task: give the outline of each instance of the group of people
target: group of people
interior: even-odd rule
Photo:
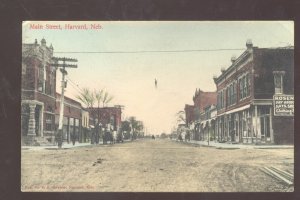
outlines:
[[[110,125],[102,126],[102,124],[98,124],[94,127],[95,126],[90,126],[90,128],[86,130],[85,134],[84,135],[84,143],[86,139],[87,136],[87,139],[89,134],[90,136],[91,144],[99,144],[100,140],[101,136],[103,140],[103,145],[108,143],[113,144],[117,142],[123,142],[124,137],[122,132],[117,133],[117,131],[114,131],[112,126]],[[57,143],[58,147],[61,147],[63,142],[63,132],[61,129],[55,136],[55,146]],[[70,141],[75,145],[76,140],[79,141],[78,135],[74,133],[70,133]]]

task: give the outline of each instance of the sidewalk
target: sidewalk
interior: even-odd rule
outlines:
[[[103,146],[103,142],[101,141],[100,140],[99,144],[95,145],[97,144],[86,143],[82,143],[76,142],[74,146],[70,141],[70,143],[64,142],[63,142],[61,150],[62,149],[68,149],[80,147],[89,147]],[[22,146],[21,149],[24,150],[46,150],[44,149],[51,150],[55,150],[59,149],[58,146],[59,145],[46,145],[44,146]],[[130,140],[124,140],[124,143],[132,141]],[[123,143],[118,143],[121,144]],[[106,144],[109,145],[111,144]],[[116,144],[118,144],[117,142]]]
[[[253,144],[238,144],[222,143],[211,141],[209,142],[209,146],[207,141],[199,141],[192,140],[188,141],[184,141],[181,143],[195,144],[201,146],[210,147],[214,147],[217,149],[294,149],[294,145],[272,145],[266,144],[268,145],[262,144],[257,144],[259,145]],[[181,141],[177,141],[173,139],[173,141],[179,142]]]

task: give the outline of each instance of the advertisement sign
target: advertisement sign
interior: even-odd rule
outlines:
[[[274,116],[294,116],[294,95],[274,95],[273,98],[274,112]]]

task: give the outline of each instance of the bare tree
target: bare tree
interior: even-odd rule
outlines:
[[[182,123],[186,124],[186,122],[185,111],[179,111],[177,114],[176,112],[177,120],[178,123]]]
[[[107,103],[109,103],[113,98],[113,96],[109,95],[109,94],[106,90],[102,99],[103,107],[107,105]]]
[[[94,93],[95,100],[97,104],[97,123],[95,127],[96,131],[96,143],[99,144],[99,139],[100,137],[99,133],[100,129],[99,131],[100,126],[99,128],[100,118],[100,105],[102,101],[103,97],[103,94],[104,90],[102,89],[100,90],[95,90]]]

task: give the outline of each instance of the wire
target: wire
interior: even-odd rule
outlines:
[[[68,77],[66,79],[70,81],[72,87],[77,90],[77,91],[81,93],[82,91],[82,89],[73,81]]]
[[[71,87],[73,87],[77,92],[81,93],[81,91],[73,85],[71,84],[70,83]]]
[[[231,51],[242,50],[246,50],[244,49],[237,48],[235,49],[205,49],[187,50],[164,50],[158,51],[160,50],[154,51],[63,51],[53,52],[58,54],[63,53],[80,54],[123,54],[130,53],[128,54],[139,53],[180,53],[197,52],[202,52],[219,51]]]

